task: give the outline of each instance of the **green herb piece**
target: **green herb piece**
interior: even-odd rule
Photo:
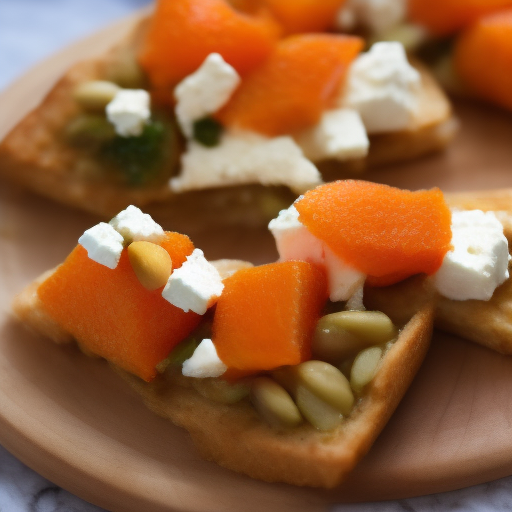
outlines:
[[[139,136],[131,137],[125,137],[117,136],[112,140],[103,146],[101,152],[102,156],[119,168],[124,176],[129,185],[143,185],[151,181],[158,172],[161,163],[163,158],[164,147],[169,138],[168,128],[161,121],[152,121],[144,127],[143,133]]]
[[[219,144],[221,135],[223,130],[223,126],[213,118],[209,117],[206,117],[194,122],[193,127],[193,136],[196,141],[207,147],[213,147]]]
[[[178,365],[182,365],[184,361],[190,358],[199,344],[199,341],[194,337],[189,337],[178,344],[172,351],[168,357],[170,364]]]

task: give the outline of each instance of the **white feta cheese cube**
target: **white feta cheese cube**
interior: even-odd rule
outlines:
[[[224,286],[220,275],[216,268],[204,258],[204,252],[196,248],[183,264],[177,269],[173,271],[161,295],[169,302],[185,312],[192,311],[202,316],[212,304],[214,300],[220,296],[223,290]]]
[[[292,204],[289,208],[280,212],[277,218],[271,220],[268,227],[274,237],[281,262],[295,259],[307,261],[314,263],[323,264],[324,260],[324,247],[322,242],[307,230],[307,229],[298,219],[299,213]]]
[[[225,62],[221,55],[217,53],[211,53],[205,60],[199,68],[176,86],[174,93],[177,102],[175,109],[177,119],[183,132],[187,137],[192,138],[193,134],[193,123],[198,120],[214,113],[224,106],[240,83],[240,77],[234,68]]]
[[[357,287],[353,293],[347,301],[345,305],[345,310],[350,311],[365,311],[366,309],[364,305],[363,299],[364,289],[364,282],[358,287]]]
[[[165,237],[165,233],[162,227],[154,221],[150,215],[144,213],[136,206],[130,205],[110,221],[110,225],[119,233],[124,237],[125,241],[129,243],[133,241],[147,241],[155,243],[159,242]]]
[[[208,148],[192,140],[188,142],[187,150],[181,157],[181,175],[170,180],[170,187],[175,192],[252,183],[260,183],[264,185],[286,185],[299,194],[323,182],[317,168],[305,158],[300,148],[291,137],[285,136],[270,138],[249,132],[224,132],[219,145],[212,148]]]
[[[408,63],[405,51],[401,43],[395,42],[381,42],[373,45],[369,52],[361,54],[350,67],[343,95],[340,100],[341,105],[355,109],[360,113],[365,127],[368,133],[376,133],[403,130],[411,126],[418,108],[419,95],[421,84],[420,74]]]
[[[203,339],[194,352],[192,356],[183,362],[182,372],[184,376],[197,378],[218,377],[222,375],[227,369],[227,367],[218,356],[216,349],[211,339]]]
[[[354,109],[342,108],[324,112],[318,124],[307,129],[298,134],[295,138],[307,158],[313,161],[319,161],[327,159],[335,159],[341,161],[365,157],[368,153],[369,142],[363,122],[358,112]]]
[[[357,26],[361,26],[370,30],[371,33],[380,34],[392,28],[405,21],[407,10],[407,0],[348,0],[338,12],[336,19],[336,25],[342,30],[352,30]]]
[[[123,248],[124,239],[111,225],[102,222],[85,231],[83,235],[79,238],[78,243],[83,246],[86,250],[90,259],[111,269],[115,269],[119,261]]]
[[[446,254],[441,267],[434,276],[434,281],[439,293],[452,300],[489,300],[492,296],[495,289],[509,277],[508,267],[509,259],[508,243],[503,233],[503,228],[493,212],[483,212],[479,210],[472,211],[453,211],[452,216],[452,241],[453,249]]]
[[[116,94],[113,99],[106,107],[106,114],[109,121],[114,125],[116,133],[123,137],[138,136],[142,134],[145,125],[149,120],[151,115],[150,106],[150,95],[146,90],[140,89],[120,89]]]
[[[299,220],[299,213],[293,205],[286,210],[282,210],[278,216],[269,223],[269,228],[275,239],[278,252],[281,261],[298,260],[306,261],[324,266],[327,276],[330,300],[335,301],[347,300],[365,280],[365,275],[347,264],[340,258],[322,241],[313,235]]]
[[[325,266],[327,273],[329,296],[330,300],[334,302],[347,300],[352,297],[356,290],[362,286],[366,278],[365,274],[355,269],[336,255],[331,249],[324,244],[325,249]]]

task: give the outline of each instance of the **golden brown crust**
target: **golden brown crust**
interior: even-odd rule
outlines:
[[[429,346],[433,319],[433,304],[426,305],[409,321],[397,340],[386,353],[376,376],[367,388],[363,399],[359,401],[350,417],[336,431],[324,433],[307,426],[280,433],[262,422],[248,402],[244,401],[234,405],[223,405],[206,399],[191,387],[188,379],[171,371],[149,384],[131,375],[120,372],[133,389],[142,397],[148,408],[188,430],[201,455],[223,466],[262,480],[331,488],[339,484],[369,449],[397,406],[419,368]],[[37,296],[37,286],[50,274],[46,273],[16,297],[13,308],[17,317],[34,331],[49,337],[56,342],[69,341],[70,337],[45,314]]]
[[[165,183],[139,188],[110,183],[96,177],[101,174],[101,167],[65,142],[61,133],[67,124],[79,111],[71,93],[77,84],[83,81],[104,78],[106,66],[121,52],[136,48],[146,29],[147,20],[142,20],[132,34],[116,48],[102,57],[81,62],[72,67],[57,83],[40,105],[23,119],[5,138],[0,145],[0,173],[37,193],[108,218],[132,203],[147,209],[145,205],[161,203],[168,211],[169,217],[182,215],[183,207],[189,203],[202,205],[211,212],[219,209],[214,207],[219,201],[236,202],[236,196],[245,188],[255,191],[238,216],[231,218],[243,223],[243,216],[254,217],[253,210],[258,209],[259,198],[265,193],[264,187],[257,185],[242,187],[227,187],[219,189],[211,189],[202,194],[191,192],[175,195]],[[443,92],[425,69],[420,68],[423,84],[419,113],[411,129],[394,133],[371,136],[370,154],[367,159],[344,162],[320,162],[319,167],[327,181],[360,172],[367,166],[373,166],[410,159],[444,148],[455,134],[455,127],[450,104]],[[214,224],[224,223],[226,214],[216,214],[201,220]],[[194,208],[189,208],[189,218],[201,219]],[[261,225],[269,220],[267,216],[259,214],[258,218]],[[292,194],[287,191],[286,196],[292,200]]]
[[[19,294],[15,298],[12,305],[13,312],[17,319],[34,332],[49,338],[55,343],[60,344],[68,343],[73,341],[73,337],[65,331],[50,317],[46,313],[43,308],[37,292],[38,286],[53,273],[55,269],[51,269],[43,274],[29,285]]]
[[[206,399],[191,388],[181,385],[182,379],[173,377],[164,385],[157,381],[148,385],[128,375],[124,375],[129,383],[142,397],[149,408],[188,430],[196,446],[204,457],[230,469],[245,473],[254,478],[272,482],[277,481],[295,484],[331,488],[337,486],[368,451],[380,432],[391,416],[409,386],[427,351],[431,335],[432,307],[426,306],[409,322],[397,341],[385,355],[378,372],[349,418],[336,431],[324,433],[307,426],[300,427],[286,432],[277,432],[262,422],[248,403],[241,403],[234,405],[220,405]]]

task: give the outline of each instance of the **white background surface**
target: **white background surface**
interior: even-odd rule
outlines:
[[[93,32],[113,21],[148,4],[149,0],[0,0],[0,91],[18,77],[32,65],[69,43]],[[97,512],[102,510],[85,502],[52,484],[22,464],[0,446],[0,512]],[[495,512],[512,510],[512,476],[495,482],[453,492],[392,502],[354,505],[338,505],[332,512],[368,512],[376,510],[384,512],[470,511],[477,512]]]

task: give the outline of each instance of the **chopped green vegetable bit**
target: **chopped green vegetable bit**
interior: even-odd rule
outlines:
[[[219,144],[221,135],[223,130],[223,126],[213,118],[209,117],[205,117],[194,122],[193,127],[193,136],[196,141],[207,147],[213,147]]]
[[[178,365],[182,365],[184,361],[190,358],[199,344],[199,341],[193,337],[189,337],[183,341],[178,344],[172,351],[168,357],[170,364]]]
[[[139,136],[125,137],[117,136],[113,139],[104,145],[101,151],[103,157],[110,161],[121,169],[129,185],[143,185],[150,181],[158,171],[163,155],[163,148],[166,141],[169,137],[168,129],[161,121],[153,121],[145,126],[143,133]]]

